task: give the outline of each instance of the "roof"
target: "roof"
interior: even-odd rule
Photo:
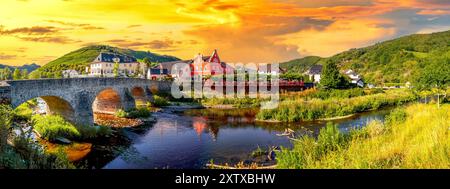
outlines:
[[[321,65],[315,65],[311,67],[308,72],[310,74],[321,74],[323,66]]]
[[[168,73],[171,73],[172,68],[174,65],[179,63],[184,64],[190,64],[192,60],[177,60],[179,61],[164,62],[160,63],[157,65],[151,68],[152,69],[163,69],[167,70]]]
[[[153,75],[168,74],[168,70],[166,69],[152,68],[150,70],[150,74]]]
[[[119,63],[133,63],[137,62],[136,58],[130,56],[119,54],[113,53],[101,52],[94,60],[93,62],[109,62],[114,63],[114,58],[118,58],[119,59]]]

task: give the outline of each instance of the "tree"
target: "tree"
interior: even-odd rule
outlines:
[[[415,84],[418,90],[428,90],[432,92],[432,94],[437,95],[438,99],[438,109],[440,106],[440,96],[442,95],[446,98],[446,91],[450,86],[450,57],[434,57],[429,59],[428,58],[428,62],[422,70],[418,72],[415,78]]]
[[[21,73],[22,80],[23,79],[27,79],[28,77],[28,70],[27,69],[23,69]]]
[[[21,79],[21,71],[17,68],[15,68],[13,75],[13,80],[17,80]]]
[[[3,70],[3,75],[2,79],[7,80],[11,78],[11,70],[7,67],[6,66]]]
[[[348,82],[346,81],[345,77],[340,74],[338,69],[336,65],[333,61],[327,61],[323,67],[323,68],[320,81],[320,85],[327,89],[335,89],[344,88],[348,86]]]
[[[119,62],[115,62],[113,69],[114,77],[118,77],[119,75]]]
[[[36,71],[32,71],[29,75],[28,78],[31,79],[37,79],[41,78],[41,74],[38,70],[34,70]]]

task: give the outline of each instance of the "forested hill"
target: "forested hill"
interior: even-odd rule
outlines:
[[[40,66],[34,63],[30,64],[25,64],[21,66],[12,66],[1,64],[0,65],[0,69],[8,68],[9,69],[13,71],[13,70],[17,68],[17,69],[22,70],[27,70],[29,72],[33,71],[39,68]]]
[[[69,69],[73,69],[77,70],[81,72],[85,70],[85,67],[89,65],[99,54],[101,52],[112,52],[126,55],[134,57],[139,60],[140,59],[148,58],[152,62],[164,62],[169,61],[180,60],[176,57],[156,54],[148,51],[137,51],[129,49],[125,49],[104,45],[95,45],[91,46],[84,47],[69,53],[46,64],[37,70],[35,71],[40,72],[41,77],[55,77],[55,74],[60,74],[64,70]]]
[[[444,64],[450,64],[450,31],[446,31],[429,34],[415,34],[383,42],[364,48],[351,49],[328,58],[307,57],[282,63],[281,67],[287,68],[302,73],[314,64],[322,64],[327,61],[333,61],[339,66],[341,70],[348,69],[353,69],[363,75],[364,79],[368,82],[379,84],[384,83],[402,83],[413,80],[414,75],[429,62],[436,61],[440,61]]]

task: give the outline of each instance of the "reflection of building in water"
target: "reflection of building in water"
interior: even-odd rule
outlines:
[[[209,127],[209,132],[214,142],[215,140],[216,142],[218,134],[219,130],[219,127],[213,126],[211,127]]]
[[[205,132],[206,129],[208,129],[207,131],[209,132],[214,142],[215,141],[216,141],[218,135],[219,129],[219,127],[208,125],[207,120],[207,118],[203,117],[193,117],[192,120],[193,127],[200,139],[201,134]]]
[[[202,134],[207,127],[206,119],[202,117],[193,117],[192,121],[193,123],[193,127],[199,137]]]

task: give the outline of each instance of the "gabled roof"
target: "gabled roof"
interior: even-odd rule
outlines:
[[[118,58],[119,59],[119,63],[132,63],[137,62],[136,58],[129,56],[120,54],[104,52],[101,52],[94,60],[93,62],[109,62],[114,63],[114,58]]]
[[[315,65],[311,67],[308,72],[310,74],[321,74],[323,66],[321,65]]]

